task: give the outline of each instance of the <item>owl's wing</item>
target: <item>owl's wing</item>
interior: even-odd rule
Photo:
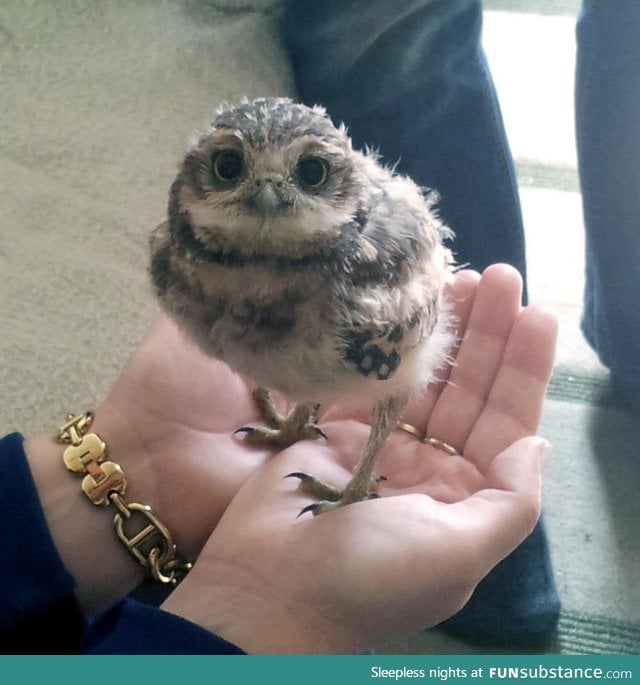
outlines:
[[[362,375],[380,380],[387,380],[396,372],[402,361],[404,355],[410,350],[416,347],[428,333],[424,324],[430,313],[423,310],[415,310],[409,318],[401,321],[385,321],[353,322],[344,328],[341,337],[343,344],[343,361],[350,367]]]
[[[438,315],[438,303],[449,261],[448,252],[439,241],[439,222],[429,212],[424,203],[416,208],[396,199],[392,210],[384,206],[391,201],[383,194],[381,199],[368,213],[366,223],[355,236],[349,250],[347,275],[337,288],[337,301],[343,303],[344,309],[338,313],[340,336],[343,343],[342,353],[345,364],[364,376],[384,380],[389,378],[396,372],[407,353],[421,343],[432,331]]]

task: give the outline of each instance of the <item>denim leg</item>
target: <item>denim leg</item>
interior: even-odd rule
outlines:
[[[290,53],[299,97],[309,104],[323,104],[335,120],[347,123],[356,148],[367,144],[379,150],[388,164],[398,163],[398,170],[411,176],[420,185],[434,189],[441,195],[440,214],[457,235],[453,245],[458,262],[480,270],[495,262],[510,262],[525,276],[524,238],[520,206],[514,169],[494,88],[481,46],[482,0],[285,0],[282,27],[284,43]]]
[[[597,0],[584,0],[577,26],[576,117],[577,144],[586,236],[586,278],[582,329],[588,341],[611,372],[613,383],[631,405],[640,411],[640,311],[637,300],[640,289],[640,2],[636,0],[618,0],[614,3]]]

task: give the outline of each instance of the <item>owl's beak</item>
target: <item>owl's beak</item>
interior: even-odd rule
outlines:
[[[270,214],[283,210],[290,206],[290,202],[286,197],[283,188],[284,181],[282,175],[275,173],[265,173],[256,177],[255,182],[256,192],[251,199],[250,203],[256,207],[261,213]]]
[[[257,205],[260,210],[266,213],[271,213],[277,211],[282,208],[283,200],[281,195],[271,182],[266,182],[256,195],[255,200]]]

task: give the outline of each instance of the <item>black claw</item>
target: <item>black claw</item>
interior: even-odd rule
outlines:
[[[319,503],[313,503],[303,508],[299,513],[297,517],[298,518],[299,518],[305,514],[305,513],[312,512],[314,516],[316,515],[315,511],[319,508]]]
[[[254,433],[258,430],[256,428],[248,426],[244,426],[239,428],[234,431],[233,435],[235,435],[239,433]]]
[[[292,472],[283,477],[286,478],[294,477],[298,478],[301,480],[303,480],[311,478],[309,475],[301,472]]]
[[[387,481],[387,479],[386,477],[381,475],[382,476],[377,476],[375,480],[377,481],[375,482],[383,482]]]
[[[316,429],[319,435],[323,438],[328,442],[328,437],[326,433],[316,426]]]

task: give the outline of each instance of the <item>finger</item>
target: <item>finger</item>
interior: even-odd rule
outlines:
[[[501,364],[509,335],[521,309],[522,280],[517,271],[508,265],[494,265],[485,270],[479,282],[465,332],[446,386],[441,392],[427,425],[429,435],[444,441],[455,447],[461,452],[472,429],[481,414]]]
[[[520,438],[537,433],[545,395],[553,368],[558,325],[555,312],[542,305],[531,305],[520,314],[511,331],[502,362],[483,408],[465,445],[465,458],[473,461],[482,472],[491,461],[492,457]]]
[[[466,328],[481,277],[479,273],[469,269],[465,269],[456,273],[451,283],[446,287],[444,295],[450,309],[450,315],[454,325],[454,344],[450,352],[450,359],[455,358]],[[451,365],[448,361],[437,373],[439,381],[430,385],[427,392],[414,395],[405,409],[403,413],[402,421],[414,426],[423,434],[426,430],[428,418],[443,388],[445,387],[451,371]]]
[[[485,487],[466,499],[451,505],[449,510],[464,518],[467,522],[464,533],[473,543],[471,549],[482,550],[481,558],[487,572],[512,551],[531,533],[540,515],[543,464],[551,448],[547,441],[538,437],[528,437],[515,442],[494,458],[486,473]]]

